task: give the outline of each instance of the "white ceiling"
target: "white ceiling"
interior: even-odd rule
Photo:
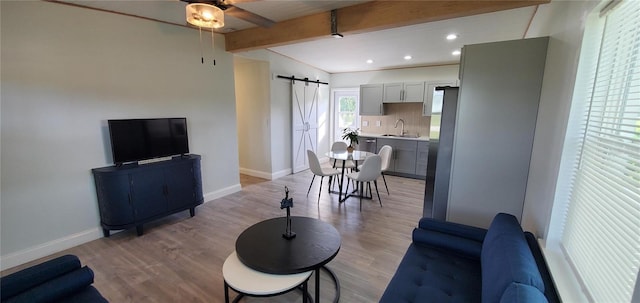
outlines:
[[[452,50],[460,49],[463,45],[487,42],[520,39],[525,36],[527,28],[535,15],[546,10],[536,10],[535,6],[516,9],[397,28],[346,36],[340,39],[328,37],[325,39],[269,48],[275,52],[331,73],[361,71],[457,63],[460,57],[451,54]],[[107,0],[81,1],[72,0],[67,2],[77,5],[177,24],[185,25],[185,3],[177,0],[145,0],[111,1]],[[236,3],[236,6],[270,19],[274,21],[280,21],[361,3],[367,1],[321,1],[299,0],[264,0],[260,1]],[[227,15],[222,33],[254,27],[255,25]],[[446,41],[445,36],[451,33],[459,34],[459,38],[453,41]],[[403,60],[404,55],[412,55],[412,60]],[[365,63],[368,58],[374,60],[372,64]]]

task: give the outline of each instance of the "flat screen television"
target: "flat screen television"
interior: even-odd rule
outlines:
[[[110,136],[113,158],[116,165],[120,165],[124,163],[170,156],[188,154],[189,152],[186,118],[157,118],[155,119],[130,119],[108,120],[108,124]]]

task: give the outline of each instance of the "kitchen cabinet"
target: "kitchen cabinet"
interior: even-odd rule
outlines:
[[[461,83],[459,91],[447,211],[447,220],[487,228],[496,214],[502,212],[511,214],[521,220],[526,192],[539,103],[549,37],[536,38],[469,45],[464,46],[461,70]]]
[[[383,109],[383,84],[369,84],[365,85],[360,85],[360,105],[359,107],[360,115],[367,116],[381,116],[384,114]]]
[[[391,172],[403,174],[416,175],[416,160],[418,141],[414,140],[394,139],[377,139],[377,152],[385,145],[388,145],[392,147],[392,154],[388,172]]]
[[[425,99],[425,82],[405,82],[401,83],[383,83],[383,103],[393,103],[414,102],[423,103]]]
[[[416,166],[416,170],[415,174],[419,176],[426,177],[428,159],[429,151],[429,142],[422,141],[418,141],[417,144]]]
[[[444,80],[442,81],[435,81],[426,83],[425,96],[423,106],[422,116],[431,116],[434,111],[437,114],[441,113],[442,107],[443,91],[436,91],[435,88],[439,86],[456,86],[457,84],[455,80],[448,81]]]
[[[133,164],[105,167],[92,169],[96,188],[101,223],[105,237],[109,236],[111,230],[127,229],[135,226],[139,236],[143,233],[142,224],[181,211],[189,209],[191,216],[195,216],[195,207],[203,203],[200,161],[200,155],[189,155],[170,160],[142,165]]]

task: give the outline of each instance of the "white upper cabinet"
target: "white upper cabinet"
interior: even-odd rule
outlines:
[[[369,116],[379,116],[383,115],[383,84],[369,84],[365,85],[360,85],[360,115]]]
[[[412,102],[423,103],[425,95],[425,82],[406,82],[402,83],[385,83],[383,86],[383,103],[391,103]]]
[[[431,116],[433,112],[440,113],[442,108],[443,91],[436,91],[435,88],[439,86],[456,86],[457,82],[454,80],[444,80],[440,81],[426,82],[425,99],[424,97],[422,116]]]

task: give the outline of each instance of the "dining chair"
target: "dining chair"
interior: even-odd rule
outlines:
[[[382,161],[381,164],[381,174],[388,194],[389,194],[389,190],[387,184],[385,176],[385,173],[389,168],[390,163],[392,154],[392,147],[388,145],[385,145],[379,150],[378,155],[380,155]]]
[[[360,193],[360,211],[362,208],[362,199],[366,192],[364,185],[366,181],[370,194],[368,198],[372,198],[371,186],[370,183],[373,182],[375,186],[379,202],[382,208],[382,203],[380,197],[377,184],[377,179],[381,174],[381,168],[382,160],[379,155],[374,155],[366,158],[358,171],[347,174],[347,178],[353,181],[353,184],[358,186]],[[347,184],[347,192],[348,190],[348,183]]]
[[[392,147],[388,145],[383,145],[385,146],[382,146],[378,153],[378,154],[381,158],[382,162],[381,163],[381,174],[388,194],[389,194],[389,190],[387,184],[385,176],[385,173],[389,168],[390,163],[392,154]],[[360,165],[357,169],[361,169],[362,165]]]
[[[309,165],[311,171],[314,175],[308,190],[307,195],[308,196],[316,176],[321,176],[318,198],[318,203],[320,198],[323,178],[327,176],[329,177],[329,185],[328,187],[330,190],[334,175],[335,176],[341,173],[333,168],[325,168],[321,166],[318,158],[316,154],[311,150],[307,150]]]
[[[331,151],[334,152],[346,152],[348,147],[348,145],[343,141],[337,141],[332,144]],[[344,161],[344,168],[353,170],[356,167],[354,162],[351,160],[346,160],[348,161]],[[334,160],[333,167],[337,169],[341,169],[343,165],[343,162],[341,161]]]
[[[356,166],[353,160],[339,161],[341,160],[334,159],[333,162],[333,168],[338,169],[343,171],[348,168],[351,172],[356,168]],[[331,151],[339,153],[340,152],[346,152],[348,147],[347,143],[343,141],[337,141],[332,144]]]

